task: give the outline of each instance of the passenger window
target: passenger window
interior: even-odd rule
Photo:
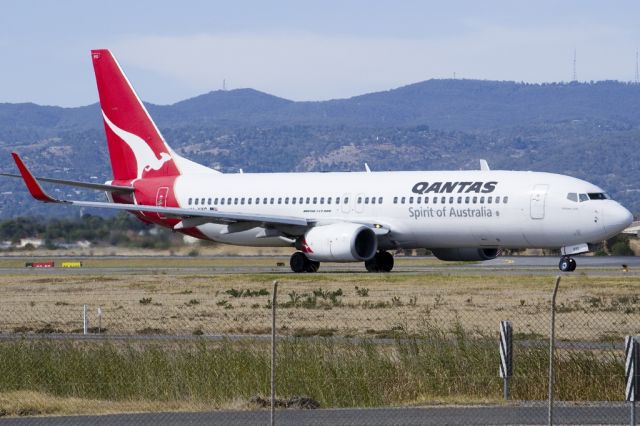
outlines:
[[[416,200],[417,204],[421,204],[421,201],[422,197],[416,197]]]
[[[303,199],[304,201],[303,197],[299,197],[299,204],[303,204]]]
[[[401,199],[401,203],[404,204],[405,204],[406,198],[407,197],[402,197]]]
[[[255,204],[260,204],[260,198],[258,197],[256,197],[255,202]]]
[[[579,198],[580,202],[583,202],[588,200],[590,198],[585,194],[581,193],[580,195],[579,193]]]
[[[480,196],[480,203],[483,204],[484,204],[485,199],[483,195],[481,198]]]
[[[248,198],[247,200],[247,204],[250,204],[248,205],[252,204],[252,198]]]
[[[442,196],[444,197],[441,197],[441,203],[444,203],[442,204],[446,203],[446,197]]]
[[[349,202],[349,198],[347,197],[345,197],[343,205],[344,204],[348,204]]]
[[[285,204],[289,204],[289,197],[286,197],[285,200]]]
[[[376,204],[376,197],[371,197],[371,202],[372,204]]]
[[[499,204],[500,202],[500,196],[496,196],[495,201],[496,204]]]
[[[263,198],[263,204],[268,204],[268,200],[265,196],[265,198]]]
[[[438,197],[433,197],[433,203],[436,204],[438,203]]]
[[[393,203],[396,204],[398,203],[398,198],[397,196],[393,198]]]
[[[336,197],[336,204],[340,204],[340,197]]]
[[[212,198],[208,198],[207,203],[209,205],[213,204],[212,203]]]
[[[427,195],[424,199],[424,203],[427,204],[429,203],[429,198]]]
[[[270,199],[270,204],[273,204],[271,205],[275,204],[275,198],[273,197],[271,198]]]
[[[317,204],[317,197],[313,197],[313,204]]]
[[[471,197],[467,196],[465,198],[465,204],[469,204],[470,200],[470,198]]]
[[[234,198],[234,204],[237,205],[239,201],[239,198]]]
[[[213,202],[214,205],[218,205],[218,198],[215,198]]]
[[[192,198],[189,198],[188,200],[188,204],[191,205],[192,205],[192,200],[193,202]]]
[[[503,204],[509,203],[508,202],[508,196],[504,196],[503,199]]]
[[[327,204],[331,204],[332,200],[331,196],[330,198],[329,196],[327,199]]]
[[[225,199],[223,198],[220,199],[220,204],[223,205],[225,204]]]
[[[205,198],[202,198],[201,201],[201,205],[205,205]]]
[[[325,201],[324,197],[320,197],[320,204],[324,204],[324,199]]]
[[[413,197],[409,197],[409,204],[412,204],[413,202]]]
[[[476,204],[477,202],[477,197],[474,196],[472,199],[473,204]]]
[[[574,202],[578,202],[578,198],[577,193],[568,193],[567,198],[569,200]]]
[[[244,205],[245,203],[245,199],[243,196],[240,201],[240,204]]]
[[[487,201],[488,204],[491,204],[492,202],[492,196],[488,196]]]
[[[195,205],[198,205],[199,204],[199,200],[197,197],[195,200]]]
[[[282,204],[282,197],[279,197],[278,199],[278,203],[279,205]]]
[[[296,197],[292,197],[292,204],[296,204],[296,199],[297,201]]]
[[[382,204],[383,202],[383,197],[378,197],[378,204]]]
[[[457,199],[457,203],[460,204],[462,203],[462,198],[460,195]]]
[[[454,197],[450,197],[449,199],[449,203],[452,204],[454,203]]]

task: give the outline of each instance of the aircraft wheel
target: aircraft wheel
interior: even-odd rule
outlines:
[[[569,272],[575,270],[575,264],[576,266],[575,260],[567,256],[563,256],[560,260],[559,265],[559,270],[565,272]],[[572,266],[573,264],[573,268],[572,270]]]
[[[365,261],[365,267],[368,272],[379,272],[378,265],[377,261],[376,260],[377,255],[370,259]]]
[[[575,271],[576,267],[577,267],[577,263],[576,263],[575,259],[571,258],[569,260],[570,264],[570,268],[569,271]]]
[[[306,270],[306,272],[314,273],[317,272],[320,266],[320,262],[316,261],[308,260],[308,264]]]
[[[379,271],[384,272],[389,272],[393,269],[394,263],[394,258],[389,252],[385,251],[379,251],[375,257],[379,266]]]
[[[298,273],[305,272],[309,266],[310,262],[306,255],[300,251],[293,253],[290,259],[290,267],[293,272]]]

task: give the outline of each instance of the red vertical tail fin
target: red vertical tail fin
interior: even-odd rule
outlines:
[[[167,144],[111,52],[105,49],[91,51],[110,157],[114,180],[126,180],[160,176],[175,176],[181,174],[174,153]]]

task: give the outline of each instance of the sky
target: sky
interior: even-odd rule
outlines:
[[[45,105],[78,106],[98,102],[89,51],[93,48],[111,48],[142,99],[158,104],[169,104],[215,90],[241,88],[248,87],[288,99],[311,101],[341,98],[390,89],[434,78],[457,78],[535,82],[572,81],[575,51],[577,81],[608,80],[635,81],[636,52],[640,45],[640,1],[541,0],[357,1],[342,0],[298,1],[131,0],[123,1],[62,0],[58,1],[0,0],[0,102],[33,102]]]

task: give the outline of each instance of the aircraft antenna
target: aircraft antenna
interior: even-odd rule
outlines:
[[[577,81],[576,63],[576,49],[574,49],[573,62],[573,78],[572,80],[573,82]]]

